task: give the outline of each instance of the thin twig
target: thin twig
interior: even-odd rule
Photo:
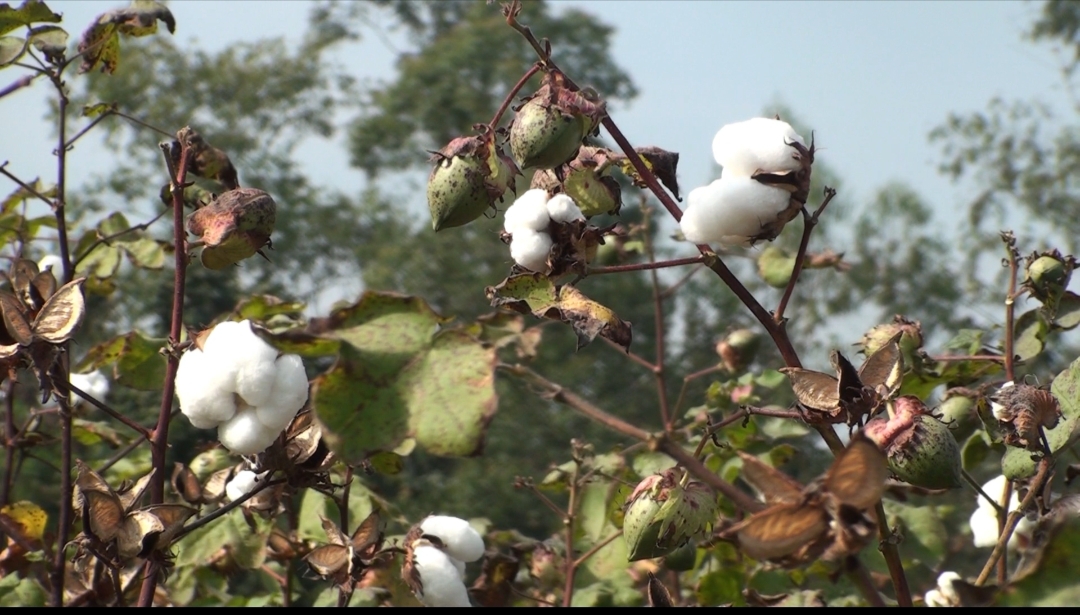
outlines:
[[[495,130],[498,126],[499,122],[517,94],[536,73],[542,68],[540,63],[535,63],[519,80],[511,89],[504,99],[497,111],[488,125],[491,130]]]
[[[351,465],[346,465],[343,490],[339,502],[339,519],[341,531],[348,535],[352,535],[349,531],[349,501],[353,479],[353,469]],[[350,602],[353,595],[354,584],[353,583],[339,585],[339,592],[337,606],[341,608],[347,607]]]
[[[690,257],[660,261],[651,260],[644,263],[637,263],[590,268],[587,273],[590,275],[597,275],[617,273],[623,273],[633,271],[654,271],[660,269],[676,267],[704,263],[705,257],[700,255],[695,257]]]
[[[621,529],[598,542],[576,559],[574,560],[573,564],[575,569],[581,566],[590,558],[606,546],[624,534]]]
[[[684,377],[680,391],[672,411],[674,415],[678,415],[681,410],[689,383],[699,378],[724,370],[723,365],[716,365],[692,373]]]
[[[879,499],[875,509],[878,522],[879,538],[879,548],[886,562],[894,587],[898,606],[910,608],[913,604],[910,590],[896,544],[893,539],[892,532],[888,526],[883,504]]]
[[[271,477],[269,474],[255,485],[251,491],[240,498],[232,501],[208,514],[197,519],[179,530],[173,540],[174,543],[178,541],[183,537],[203,527],[217,519],[227,514],[240,506],[245,502],[270,487],[285,483],[287,479],[266,480]],[[143,592],[145,592],[145,583]]]
[[[138,231],[144,231],[159,220],[166,214],[172,211],[171,207],[164,209],[156,215],[149,221],[131,226],[125,229],[98,239],[88,246],[86,250],[76,258],[74,266],[76,267],[96,249],[99,245],[108,244],[112,241],[125,235]]]
[[[161,129],[132,116],[126,114],[115,109],[111,114],[125,119],[137,125],[153,131],[169,139],[176,139],[175,135]]]
[[[569,500],[565,516],[563,520],[564,528],[564,538],[566,554],[564,561],[565,566],[564,577],[564,586],[562,606],[567,607],[571,606],[574,589],[574,582],[577,568],[576,563],[572,556],[575,533],[575,524],[577,513],[578,499],[580,487],[579,478],[581,466],[579,461],[575,458],[574,468],[572,472],[571,478],[568,482],[569,492]]]
[[[0,90],[0,99],[22,88],[29,86],[35,78],[43,74],[39,72],[38,74],[26,75],[16,80],[7,86]]]
[[[975,583],[980,586],[986,582],[1000,557],[1005,553],[1008,542],[1023,513],[1034,501],[1038,494],[1042,492],[1046,482],[1050,477],[1053,464],[1051,456],[1044,456],[1040,461],[1036,474],[1029,486],[1029,490],[1024,499],[1016,509],[1010,512],[994,549]]]
[[[16,451],[15,442],[17,432],[14,417],[14,397],[15,381],[9,379],[4,384],[4,414],[5,436],[5,465],[3,482],[0,493],[0,507],[10,504],[11,490],[14,482],[15,456]]]
[[[100,410],[121,423],[139,433],[145,440],[151,440],[151,432],[141,425],[103,403],[79,388],[67,382],[59,381],[56,383],[67,389],[68,394],[73,393],[83,398],[88,403]]]
[[[0,163],[0,173],[7,177],[34,196],[48,205],[52,208],[56,205],[53,199],[51,199],[41,193],[27,183],[11,173],[6,168],[8,161],[3,162],[5,163]]]
[[[1007,381],[1015,381],[1014,324],[1016,288],[1018,270],[1017,253],[1014,236],[1010,233],[1002,233],[1002,238],[1006,244],[1006,249],[1008,254],[1009,280],[1009,286],[1005,302],[1004,360],[1005,376]]]
[[[605,337],[599,339],[601,339],[611,347],[616,349],[632,361],[642,366],[651,372],[655,372],[658,368],[654,364],[643,357]]]
[[[77,133],[67,142],[65,146],[70,149],[80,138],[86,134],[101,122],[113,113],[110,111],[106,111],[94,119],[86,126]]]
[[[662,298],[666,299],[671,296],[683,286],[697,273],[706,268],[700,265],[694,267],[679,279],[664,290],[661,294]]]
[[[514,482],[515,488],[523,488],[527,489],[543,503],[548,508],[553,511],[556,515],[565,520],[567,516],[567,512],[557,505],[541,491],[537,488],[534,482],[530,479],[522,477],[517,477]]]
[[[784,291],[780,302],[773,316],[774,320],[778,323],[784,322],[784,313],[794,290],[795,285],[803,269],[811,233],[816,226],[820,216],[831,201],[836,195],[836,190],[825,186],[823,201],[811,216],[805,206],[802,210],[804,223],[802,236],[796,257],[794,267]]]

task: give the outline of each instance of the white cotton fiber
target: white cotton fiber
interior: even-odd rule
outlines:
[[[560,223],[565,223],[585,219],[584,215],[572,198],[565,194],[558,194],[549,199],[546,205],[547,212],[551,220]]]
[[[245,407],[236,413],[233,418],[221,424],[218,429],[218,437],[221,444],[235,454],[250,455],[260,453],[272,444],[279,432],[268,429],[259,421],[255,409],[250,407]]]
[[[420,577],[422,590],[418,596],[421,602],[430,607],[471,607],[467,590],[458,570],[448,555],[436,547],[427,545],[419,545],[413,549],[413,560]]]
[[[724,167],[724,171],[743,177],[749,177],[758,171],[769,173],[800,170],[801,166],[796,149],[789,144],[795,141],[805,146],[805,142],[788,123],[779,120],[761,117],[726,125],[715,135],[712,145],[713,154],[717,163]]]
[[[478,560],[483,554],[485,549],[483,539],[477,531],[465,520],[457,517],[438,515],[430,515],[421,522],[421,528],[424,534],[438,537],[442,542],[448,555],[464,562],[470,562]]]
[[[55,277],[59,279],[63,277],[63,261],[59,256],[52,254],[47,254],[37,263],[39,271],[51,270]]]
[[[522,194],[504,213],[504,229],[507,233],[514,234],[521,230],[540,231],[545,231],[549,225],[550,219],[547,207],[548,195],[545,189],[531,189]]]
[[[252,491],[255,487],[257,483],[265,473],[257,474],[250,470],[240,470],[231,480],[226,483],[225,492],[228,500],[235,501],[240,499]]]
[[[513,233],[510,248],[511,256],[517,264],[531,271],[538,272],[547,272],[548,268],[547,259],[553,244],[549,235],[545,232],[538,232],[525,229],[519,229]]]
[[[308,381],[302,361],[298,355],[289,354],[277,358],[275,362],[276,370],[276,378],[272,390],[272,402],[280,406],[291,408],[294,415],[302,408],[308,397]]]
[[[680,222],[680,227],[687,240],[697,244],[719,242],[726,245],[745,244],[752,237],[760,233],[763,226],[775,220],[778,214],[786,209],[790,202],[790,193],[784,190],[765,185],[749,178],[727,176],[691,191],[687,198],[688,206]]]
[[[175,391],[178,398],[181,411],[197,429],[215,428],[220,423],[233,417],[236,412],[235,398],[232,392],[235,378],[215,360],[202,351],[195,348],[181,355],[175,380]]]

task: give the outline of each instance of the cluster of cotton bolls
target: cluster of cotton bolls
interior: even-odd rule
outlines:
[[[308,393],[308,382],[300,356],[290,354],[279,355],[278,351],[255,334],[248,320],[237,322],[223,322],[215,326],[203,342],[201,349],[194,347],[181,357],[175,383],[181,411],[197,429],[217,428],[220,443],[236,454],[255,454],[265,450],[288,425],[305,403]]]
[[[953,582],[961,579],[960,575],[955,572],[947,571],[940,574],[937,580],[937,587],[926,592],[923,599],[927,607],[955,607],[960,606],[960,600],[959,595],[954,586]]]
[[[715,136],[712,146],[714,158],[723,169],[720,179],[691,191],[687,198],[688,205],[680,222],[682,233],[687,240],[697,244],[747,245],[790,206],[791,193],[781,188],[764,184],[752,178],[757,173],[786,173],[801,170],[803,162],[792,142],[805,146],[805,142],[787,122],[766,118],[754,118],[747,121],[725,125]]]
[[[432,515],[424,519],[420,525],[423,535],[435,537],[442,543],[442,548],[423,538],[413,546],[413,561],[420,578],[422,588],[417,597],[428,607],[471,607],[465,583],[465,563],[478,560],[484,553],[484,539],[469,524],[466,520],[450,516]]]
[[[977,507],[970,519],[970,525],[973,535],[975,546],[980,548],[995,547],[999,538],[998,515],[997,509],[984,498],[980,494],[977,498]],[[1007,546],[1009,550],[1014,550],[1022,546],[1029,541],[1034,531],[1035,523],[1022,516],[1009,539]],[[983,485],[983,492],[999,503],[1006,487],[1006,477],[998,476]],[[1004,514],[1011,512],[1019,507],[1019,498],[1015,490],[1013,490]]]
[[[504,214],[504,231],[511,236],[510,250],[512,259],[520,266],[531,271],[545,273],[549,270],[548,257],[553,244],[549,229],[551,222],[564,223],[585,219],[576,202],[566,194],[559,194],[549,197],[547,191],[542,189],[530,189],[517,198]]]

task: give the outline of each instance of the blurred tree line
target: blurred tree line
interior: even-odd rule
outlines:
[[[363,287],[420,295],[443,314],[468,321],[490,311],[483,290],[506,276],[511,265],[507,248],[497,240],[501,217],[433,234],[424,209],[425,150],[434,150],[492,116],[507,91],[536,58],[494,7],[481,2],[379,0],[371,3],[314,3],[302,43],[292,48],[279,38],[233,43],[216,54],[188,47],[165,35],[125,43],[124,64],[114,76],[89,75],[73,103],[115,102],[124,113],[171,132],[189,123],[236,162],[242,184],[263,187],[281,204],[269,262],[250,259],[228,274],[189,268],[186,324],[197,327],[232,309],[240,297],[255,292],[302,300],[359,278]],[[829,347],[848,348],[859,339],[831,322],[887,322],[897,313],[921,321],[928,339],[940,342],[963,327],[989,328],[1002,322],[999,230],[1018,222],[1008,211],[1023,210],[1022,246],[1039,237],[1075,251],[1080,230],[1075,179],[1080,168],[1080,126],[1058,118],[1052,123],[1037,101],[994,101],[984,113],[950,117],[932,134],[944,151],[943,170],[956,178],[975,177],[983,190],[970,204],[966,229],[950,237],[932,222],[933,204],[902,184],[883,186],[869,204],[853,204],[825,156],[816,166],[810,205],[817,206],[824,184],[839,190],[809,248],[842,252],[850,270],[818,269],[805,272],[792,303],[788,327],[808,366],[824,367]],[[445,460],[414,452],[400,475],[371,477],[372,487],[413,518],[431,512],[491,518],[495,525],[544,537],[559,521],[529,494],[512,488],[515,476],[543,477],[551,465],[567,460],[571,437],[593,443],[599,452],[624,443],[610,433],[541,399],[516,382],[499,381],[500,409],[490,426],[483,457]],[[659,428],[654,375],[600,341],[575,352],[575,337],[566,326],[541,326],[542,341],[530,363],[536,371],[637,424]],[[708,272],[698,274],[663,299],[670,400],[675,399],[686,375],[719,364],[715,343],[735,328],[756,326],[732,293]],[[631,76],[610,53],[613,29],[594,13],[537,0],[525,4],[521,20],[550,39],[562,69],[612,102],[627,103],[638,93]],[[155,215],[164,178],[157,143],[163,136],[121,121],[109,121],[105,140],[123,159],[108,173],[71,192],[72,211],[121,209]],[[118,292],[92,298],[91,316],[104,304],[113,316],[106,322],[87,322],[87,344],[137,325],[150,335],[164,336],[168,315],[170,279],[132,270],[117,281]],[[634,352],[652,359],[656,349],[651,276],[647,273],[588,277],[581,288],[634,324]],[[369,84],[355,67],[332,62],[333,51],[372,32],[374,17],[406,33],[410,48],[397,59],[395,79]],[[368,177],[363,190],[317,184],[305,176],[296,149],[309,136],[329,137],[344,132],[348,150],[337,152]],[[1030,32],[1033,41],[1054,41],[1072,50],[1067,79],[1080,61],[1080,4],[1048,1]],[[766,307],[775,307],[781,291],[766,284],[757,273],[762,246],[724,257]],[[114,386],[110,404],[145,422],[155,413],[153,399]],[[213,436],[196,430],[178,419],[171,455],[187,460]],[[716,402],[705,389],[727,377],[721,369],[690,384],[682,410]],[[668,238],[674,226],[667,220],[647,230],[659,257],[688,253]],[[621,223],[632,226],[646,218],[635,191],[626,190]],[[781,362],[766,340],[749,370],[779,367]],[[814,118],[799,118],[797,109],[762,109],[780,114],[807,135]],[[795,222],[776,244],[794,254],[802,224]],[[683,194],[711,178],[684,178]],[[685,271],[662,275],[662,285],[672,285]]]

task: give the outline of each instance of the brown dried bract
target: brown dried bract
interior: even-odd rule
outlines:
[[[1025,384],[1020,384],[1014,386],[1002,388],[993,396],[993,400],[1003,407],[998,420],[1004,434],[1003,438],[1006,444],[1034,451],[1041,450],[1040,428],[1051,429],[1056,426],[1061,416],[1061,409],[1058,400],[1047,390]]]

